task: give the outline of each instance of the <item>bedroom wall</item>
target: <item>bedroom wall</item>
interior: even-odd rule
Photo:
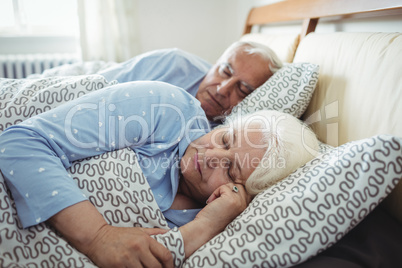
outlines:
[[[278,0],[171,0],[138,0],[140,36],[140,47],[142,52],[160,48],[173,47],[178,47],[198,55],[212,63],[216,61],[223,51],[233,42],[237,40],[241,37],[248,12],[252,7],[271,3]]]
[[[138,0],[140,39],[140,47],[142,52],[160,48],[177,47],[188,51],[200,56],[213,64],[224,50],[233,42],[239,39],[243,31],[243,27],[250,9],[254,6],[268,4],[276,0],[177,0]]]
[[[139,13],[138,17],[140,40],[140,53],[159,48],[177,47],[198,55],[213,63],[220,56],[224,49],[241,36],[248,12],[252,7],[264,5],[279,1],[276,0],[163,0],[137,0]],[[350,20],[345,23],[320,22],[316,32],[327,30],[366,31],[402,31],[402,16],[390,16],[385,18],[368,19],[356,21]],[[263,29],[267,32],[298,32],[300,27],[291,25],[279,25]],[[0,38],[0,54],[8,49],[9,53],[15,53],[16,45],[7,43]],[[74,41],[70,47],[76,49]],[[53,45],[59,49],[62,45]],[[44,49],[43,45],[36,48]],[[63,46],[67,43],[64,39]],[[33,45],[27,46],[33,49]]]
[[[236,14],[236,4],[231,0],[172,0],[168,1],[162,0],[139,0],[138,4],[139,10],[140,44],[142,52],[160,48],[178,47],[191,52],[200,56],[212,63],[216,60],[227,46],[234,40],[239,37],[236,17],[231,14]]]
[[[213,63],[218,58],[225,48],[240,38],[249,11],[252,7],[270,4],[281,0],[169,0],[139,0],[139,19],[141,39],[140,47],[142,52],[159,48],[178,47],[196,54]],[[369,31],[402,32],[402,16],[390,16],[379,18],[354,20],[350,19],[342,23],[331,21],[321,21],[317,28],[316,32],[341,31],[357,32]],[[262,30],[268,33],[299,32],[300,24],[279,24]]]

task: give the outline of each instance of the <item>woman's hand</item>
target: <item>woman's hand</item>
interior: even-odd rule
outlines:
[[[156,228],[152,229],[133,227],[128,228],[116,227],[107,224],[103,217],[89,201],[83,201],[67,208],[61,211],[49,219],[49,223],[55,227],[64,237],[68,241],[81,252],[85,254],[99,267],[173,267],[173,259],[170,251],[157,241],[150,237],[150,235],[161,234],[168,231]]]
[[[242,212],[243,212],[250,202],[252,198],[245,190],[243,185],[230,183],[229,184],[223,185],[215,190],[212,195],[208,198],[207,202],[207,206],[205,207],[197,214],[196,219],[203,219],[212,223],[216,229],[217,234],[220,232],[232,221]],[[238,192],[233,191],[234,187],[237,187]]]
[[[187,259],[192,253],[219,233],[235,218],[247,207],[251,200],[251,196],[247,194],[242,184],[238,184],[228,183],[230,184],[223,185],[215,190],[213,194],[209,197],[207,205],[199,212],[194,220],[180,228],[180,229],[184,242],[185,255]],[[233,191],[233,186],[237,186],[238,192]]]

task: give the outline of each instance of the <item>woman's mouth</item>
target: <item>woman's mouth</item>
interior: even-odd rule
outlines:
[[[199,171],[197,172],[201,173],[201,171],[198,159],[198,151],[197,151],[194,156],[194,162],[195,168]]]

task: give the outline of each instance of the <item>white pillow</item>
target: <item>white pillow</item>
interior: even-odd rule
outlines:
[[[117,82],[108,83],[102,75],[86,75],[84,76],[58,77],[52,77],[37,79],[0,79],[0,133],[10,126],[18,123],[33,116],[56,107],[61,104],[77,98],[83,95],[117,83]]]
[[[340,239],[374,209],[391,191],[395,187],[402,175],[402,138],[387,136],[375,136],[371,138],[353,142],[334,148],[314,159],[274,186],[257,195],[247,209],[238,217],[220,234],[203,246],[187,259],[183,267],[289,267],[300,263],[328,248]]]
[[[264,109],[281,111],[292,115],[298,118],[304,113],[310,101],[318,80],[319,72],[319,65],[308,63],[293,63],[286,65],[279,70],[262,85],[249,95],[232,109],[231,115],[244,114]]]

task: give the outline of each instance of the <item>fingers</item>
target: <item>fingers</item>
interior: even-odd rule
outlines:
[[[208,204],[212,202],[221,196],[224,192],[228,193],[228,184],[220,186],[216,189],[215,190],[210,196],[207,200],[206,203]]]
[[[156,240],[152,239],[149,245],[150,251],[145,254],[141,256],[144,267],[159,267],[158,264],[162,264],[162,267],[173,267],[173,258],[171,253],[168,249],[158,242]],[[164,234],[170,230],[155,228],[140,228],[143,232],[149,235],[153,235]],[[158,263],[155,262],[157,259]]]
[[[98,240],[93,243],[93,247],[88,251],[88,255],[99,267],[173,267],[173,258],[171,252],[161,244],[150,236],[151,235],[167,233],[167,230],[156,228],[144,228],[132,227],[128,228],[124,227],[117,227],[107,226],[107,231],[100,235]]]
[[[208,204],[215,200],[224,194],[230,195],[235,194],[237,194],[245,200],[248,205],[250,203],[252,198],[251,197],[246,191],[243,185],[241,184],[228,183],[219,187],[211,194],[206,203]],[[237,188],[237,192],[234,191],[234,186],[238,187]]]
[[[251,202],[252,198],[253,197],[249,194],[247,192],[245,189],[244,185],[240,184],[233,184],[231,188],[232,192],[233,190],[233,186],[236,186],[238,190],[238,192],[237,193],[241,195],[244,200],[246,201],[247,205]]]
[[[229,183],[221,186],[214,191],[208,199],[208,205],[203,208],[197,215],[197,219],[205,219],[210,222],[212,222],[215,230],[218,231],[222,231],[225,227],[228,224],[240,214],[244,211],[248,205],[248,195],[245,190],[243,186],[240,184]],[[237,187],[239,191],[233,191],[233,186]]]
[[[145,233],[149,235],[153,235],[164,234],[170,230],[158,228],[141,228],[141,230],[145,232]]]
[[[151,243],[150,246],[150,250],[153,256],[155,256],[162,265],[162,267],[173,268],[173,260],[172,253],[165,247],[161,244],[155,240],[155,243]],[[155,267],[153,266],[148,266],[151,267]]]
[[[248,200],[249,200],[247,192],[245,190],[244,186],[240,184],[233,184],[231,183],[226,185],[228,189],[225,191],[229,191],[230,196],[235,200],[233,200],[237,207],[242,211],[247,207],[249,203]]]
[[[171,267],[173,268],[173,258],[171,253],[168,249],[158,242],[156,240],[152,239],[149,246],[150,251],[143,255],[143,263],[144,267],[159,267],[158,264],[161,264],[163,268],[164,267]],[[169,230],[157,228],[141,228],[143,232],[149,235],[153,235],[164,234],[169,231]],[[155,257],[158,262],[159,263],[155,263]]]
[[[128,258],[124,258],[123,262],[125,267],[164,267],[173,268],[173,257],[170,251],[165,247],[154,239],[148,236],[144,237],[138,239],[137,244],[133,245],[131,253],[129,253]],[[146,228],[144,228],[145,233]]]
[[[210,196],[207,200],[206,203],[207,204],[211,203],[213,201],[219,197],[220,197],[221,194],[220,189],[221,187],[217,188]]]

